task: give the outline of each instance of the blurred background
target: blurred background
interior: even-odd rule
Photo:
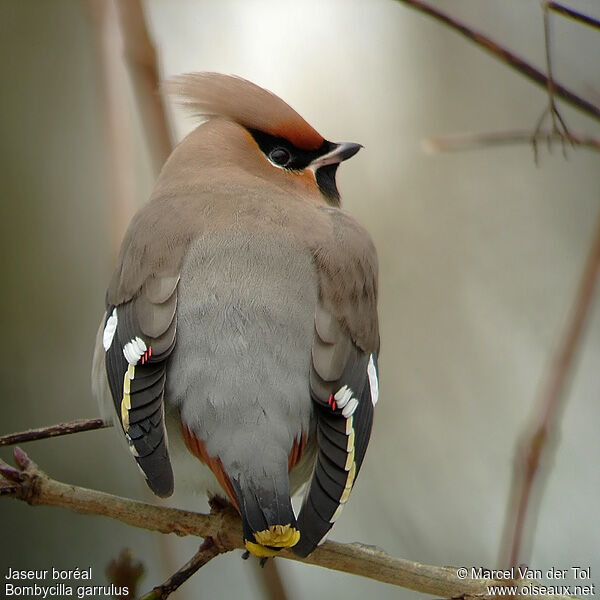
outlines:
[[[538,167],[528,144],[428,156],[420,147],[426,137],[532,128],[548,102],[543,90],[446,28],[392,0],[245,1],[149,0],[142,5],[158,54],[161,79],[183,72],[209,70],[240,75],[280,95],[328,139],[360,141],[365,147],[337,176],[346,209],[365,225],[375,240],[380,260],[381,394],[370,448],[353,495],[330,538],[377,545],[390,554],[429,564],[497,567],[517,439],[532,414],[541,379],[566,320],[600,211],[600,155],[590,151],[541,147]],[[125,66],[104,73],[100,50],[122,56],[118,29],[98,22],[98,3],[74,0],[0,1],[0,199],[2,317],[0,434],[99,414],[88,385],[92,351],[118,237],[133,211],[147,200],[156,175]],[[591,583],[600,584],[600,457],[600,300],[596,297],[574,373],[534,532],[522,559],[535,569],[591,567]],[[0,569],[93,567],[94,585],[105,585],[104,567],[126,546],[147,568],[140,592],[150,590],[190,558],[200,541],[145,532],[110,520],[1,499]],[[150,499],[133,461],[115,441],[114,432],[103,430],[32,443],[24,447],[43,469],[58,480],[144,500]],[[431,1],[543,68],[545,43],[538,0]],[[552,48],[556,78],[596,105],[600,104],[600,33],[554,16]],[[279,566],[289,598],[412,598],[413,592],[350,575],[280,560]],[[215,559],[175,594],[173,598],[264,597],[256,567],[237,551]],[[563,117],[573,131],[600,136],[599,124],[559,102]],[[166,98],[174,140],[179,140],[197,124]],[[107,125],[106,98],[123,97],[116,131]],[[600,19],[598,0],[564,0],[567,5]],[[113,204],[116,184],[123,194],[118,215]],[[115,160],[126,168],[115,185]],[[185,506],[205,511],[203,498]],[[3,448],[0,455],[11,463],[10,449]]]

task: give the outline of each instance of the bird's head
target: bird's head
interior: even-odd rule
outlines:
[[[336,171],[341,162],[355,155],[362,146],[356,143],[327,141],[293,109],[276,95],[242,78],[214,73],[193,73],[171,79],[169,87],[195,114],[209,120],[191,134],[180,144],[178,165],[183,158],[191,170],[194,164],[204,168],[228,168],[231,177],[235,179],[239,170],[290,191],[299,191],[317,202],[339,207],[340,197],[336,182]]]

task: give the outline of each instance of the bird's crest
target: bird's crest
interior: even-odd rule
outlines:
[[[181,98],[183,104],[189,107],[197,116],[208,117],[218,116],[232,120],[249,129],[255,129],[287,140],[297,147],[306,150],[317,150],[323,143],[325,139],[293,109],[286,103],[274,94],[242,78],[211,72],[185,74],[172,78],[167,85],[167,90]]]

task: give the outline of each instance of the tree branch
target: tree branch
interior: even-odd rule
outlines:
[[[395,0],[430,16],[447,25],[519,72],[532,81],[546,88],[548,87],[548,78],[544,73],[514,53],[483,34],[473,29],[447,14],[419,0]],[[595,119],[600,120],[600,108],[576,94],[576,93],[555,81],[553,85],[554,95],[561,98],[568,103]]]
[[[532,143],[533,135],[531,131],[525,130],[511,130],[507,131],[466,134],[428,138],[422,141],[423,150],[430,153],[462,151],[497,146]],[[583,147],[593,151],[600,151],[600,139],[587,135],[570,133],[570,138],[574,145]],[[559,133],[542,129],[536,134],[537,143],[545,141],[550,149],[552,142],[563,142],[563,136]]]
[[[65,435],[81,432],[104,428],[111,427],[111,424],[105,424],[102,419],[98,418],[92,419],[82,419],[40,428],[31,429],[21,432],[13,433],[0,436],[0,447]]]
[[[549,442],[556,432],[558,417],[565,401],[565,393],[577,351],[583,338],[584,326],[592,305],[592,300],[600,278],[600,215],[599,215],[592,243],[573,303],[570,316],[556,350],[552,356],[541,384],[538,402],[539,408],[533,419],[533,424],[523,435],[516,458],[506,517],[502,556],[504,564],[514,568],[520,560],[521,545],[525,529],[528,507],[536,482],[538,489],[542,484],[539,475],[539,469],[542,459],[547,457],[551,449]]]
[[[589,16],[564,6],[556,2],[550,1],[545,3],[545,5],[548,9],[594,28],[600,29],[600,21],[596,20]]]
[[[0,495],[8,495],[33,505],[60,506],[82,514],[92,514],[110,517],[130,525],[163,533],[174,533],[179,536],[192,535],[205,538],[211,537],[223,551],[244,547],[239,516],[232,507],[222,508],[208,515],[170,508],[160,507],[88,489],[59,482],[48,477],[18,446],[14,452],[18,470],[0,460],[0,473],[5,479],[0,481]],[[362,576],[440,597],[482,598],[487,596],[488,585],[505,585],[507,581],[495,581],[487,579],[459,578],[456,568],[431,566],[389,556],[377,548],[356,543],[344,544],[327,541],[306,558],[299,558],[288,550],[283,550],[278,556],[288,559]],[[566,600],[569,596],[538,596],[550,600]]]
[[[162,584],[156,587],[148,593],[142,596],[140,600],[164,600],[202,567],[214,558],[220,554],[230,551],[232,548],[223,548],[216,543],[212,537],[207,537],[201,545],[197,553],[180,569]]]
[[[116,5],[124,46],[124,54],[142,121],[147,143],[151,156],[155,175],[157,175],[172,150],[172,143],[163,100],[159,92],[159,82],[157,54],[147,29],[142,6],[140,0],[118,0]]]
[[[106,176],[109,186],[109,208],[111,267],[116,264],[121,242],[131,219],[137,208],[136,180],[132,173],[132,166],[135,162],[135,155],[131,116],[129,114],[125,100],[125,80],[120,53],[121,41],[117,20],[115,1],[110,0],[92,0],[80,4],[89,17],[96,46],[97,73],[99,78],[98,89],[103,119],[103,132],[105,136],[106,166]]]

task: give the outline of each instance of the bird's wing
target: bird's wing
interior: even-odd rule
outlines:
[[[310,388],[317,418],[317,459],[311,482],[298,518],[301,537],[293,551],[302,556],[308,555],[324,537],[340,514],[354,484],[364,457],[372,426],[374,406],[378,398],[377,358],[379,346],[377,315],[377,262],[375,250],[367,233],[349,216],[339,210],[332,213],[332,235],[316,249],[312,249],[319,277],[320,296],[315,316],[315,327],[310,378]]]
[[[164,396],[167,360],[176,342],[177,314],[177,287],[181,265],[190,241],[203,226],[202,220],[194,219],[195,206],[184,197],[180,201],[184,204],[175,211],[173,198],[159,197],[150,201],[132,220],[122,245],[118,263],[107,292],[107,313],[103,336],[106,370],[113,402],[129,446],[151,489],[159,496],[169,496],[173,490],[173,474],[169,456],[164,417]],[[168,211],[173,213],[174,219],[163,219]]]
[[[116,306],[109,303],[103,335],[103,344],[106,354],[105,361],[108,380],[115,408],[130,448],[151,489],[159,496],[169,496],[173,490],[173,475],[169,457],[164,419],[163,399],[166,379],[166,362],[175,344],[177,321],[176,313],[178,276],[162,276],[158,274],[146,281],[137,296]]]

